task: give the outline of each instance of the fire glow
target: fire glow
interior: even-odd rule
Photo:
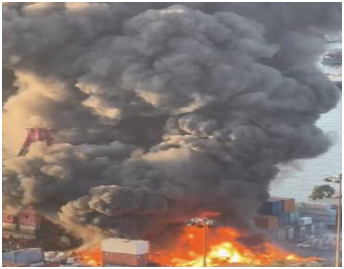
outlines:
[[[303,258],[291,253],[289,253],[270,243],[265,242],[250,248],[239,242],[240,233],[234,229],[226,227],[227,228],[208,229],[207,259],[207,267],[222,266],[237,263],[254,265],[258,266],[267,265],[277,261],[302,262],[307,262],[317,260],[317,258]],[[152,261],[164,266],[183,267],[203,267],[203,253],[204,249],[203,240],[203,229],[192,227],[186,227],[180,236],[178,241],[174,246],[169,249],[155,252],[150,257]]]
[[[244,264],[256,266],[262,266],[272,264],[272,263],[282,261],[290,263],[297,262],[309,262],[319,260],[313,257],[309,258],[302,258],[295,254],[289,253],[274,245],[266,242],[250,247],[240,242],[240,233],[233,228],[225,227],[220,227],[208,230],[207,259],[207,266],[210,267],[224,266],[232,264]],[[185,227],[176,242],[169,249],[157,250],[153,249],[150,255],[150,261],[162,266],[181,267],[202,267],[203,265],[204,238],[203,229],[195,227]],[[101,266],[102,262],[101,253],[100,249],[94,249],[81,251],[77,253],[81,262],[90,266]]]

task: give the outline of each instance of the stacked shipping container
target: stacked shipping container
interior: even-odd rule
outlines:
[[[16,230],[25,233],[33,233],[37,231],[40,227],[41,223],[41,218],[32,208],[28,208],[17,215],[8,214],[4,213],[2,215],[2,226],[3,230],[7,230],[14,231]]]
[[[148,262],[149,244],[147,241],[139,240],[133,240],[114,238],[110,238],[102,241],[101,249],[102,253],[103,266],[107,267],[110,266],[146,266]]]
[[[323,222],[325,226],[326,225],[332,226],[336,224],[337,211],[338,210],[331,205],[332,204],[312,203],[304,203],[304,202],[298,204],[298,210],[299,210],[302,217],[311,217],[314,221],[319,222]]]
[[[290,198],[272,197],[266,202],[262,205],[259,212],[260,214],[255,221],[257,226],[271,231],[275,239],[281,241],[294,239],[295,236],[302,236],[314,233],[314,226],[312,223],[312,218],[308,219],[300,218],[300,213],[296,209],[295,199]]]

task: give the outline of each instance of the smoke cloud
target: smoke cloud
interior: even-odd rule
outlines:
[[[314,125],[320,115],[335,107],[339,99],[339,91],[315,66],[324,50],[324,42],[313,35],[315,31],[320,33],[341,31],[341,5],[337,3],[107,3],[5,3],[3,7],[3,68],[16,79],[6,87],[8,98],[3,106],[3,145],[4,151],[3,194],[5,210],[15,210],[30,205],[50,219],[81,236],[110,234],[124,237],[153,239],[171,224],[178,223],[205,211],[219,211],[224,223],[243,228],[249,228],[260,204],[268,198],[269,185],[278,172],[277,165],[295,160],[315,157],[327,151],[331,144],[330,138]],[[50,147],[38,142],[33,144],[25,157],[16,157],[25,136],[24,127],[36,124],[55,129],[54,144]]]

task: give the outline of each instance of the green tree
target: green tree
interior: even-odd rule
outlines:
[[[313,190],[311,195],[308,197],[312,200],[315,200],[327,198],[331,198],[335,192],[335,189],[329,185],[323,185],[319,186],[315,186]]]

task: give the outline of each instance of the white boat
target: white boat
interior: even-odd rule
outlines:
[[[341,65],[342,63],[342,50],[340,49],[332,49],[327,53],[323,55],[322,60],[322,64],[325,65]]]

